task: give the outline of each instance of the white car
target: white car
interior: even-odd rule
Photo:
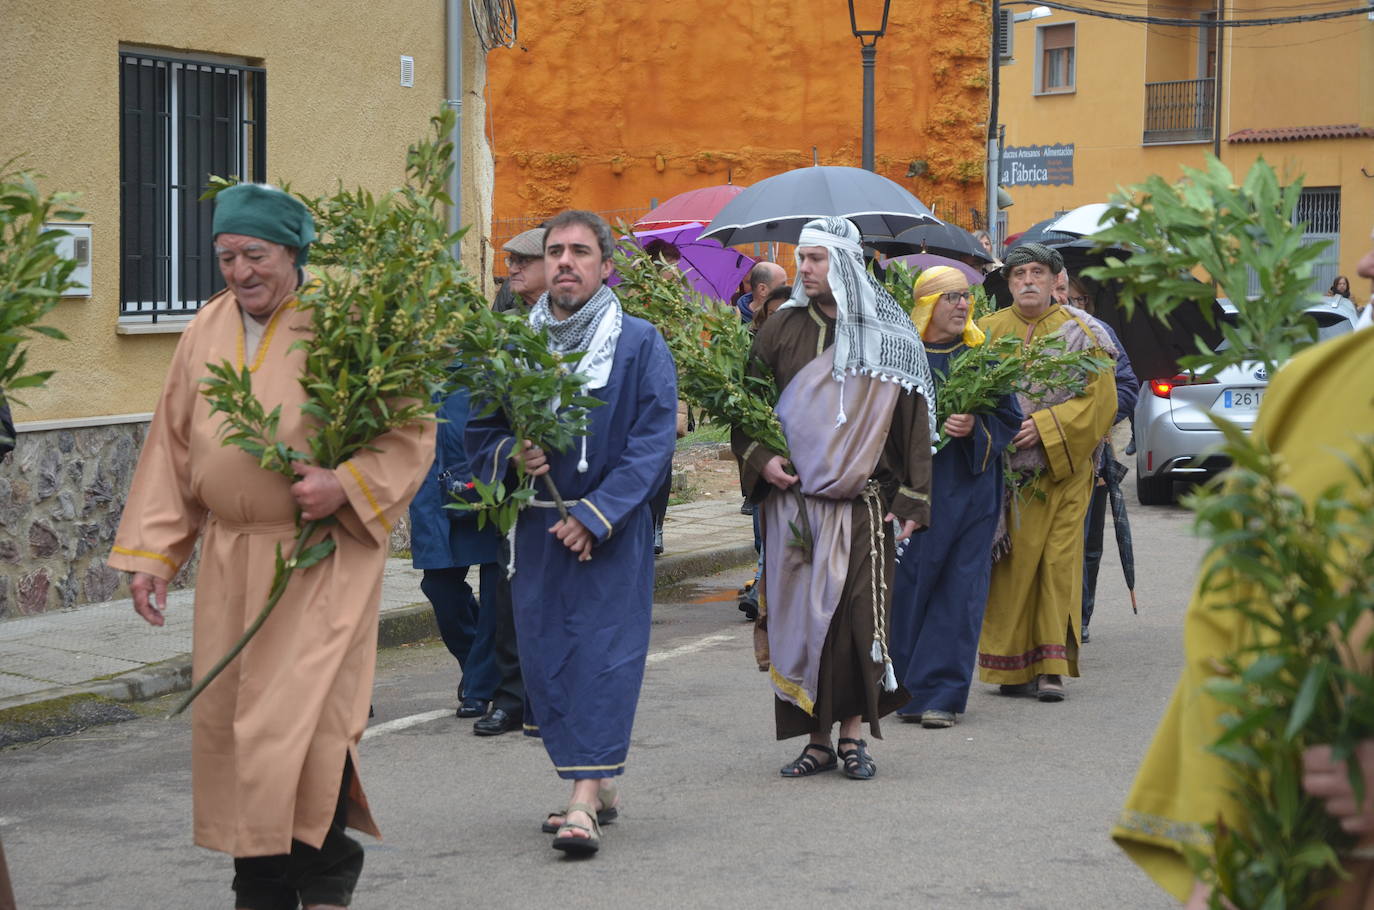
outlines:
[[[1174,502],[1174,482],[1207,480],[1228,466],[1229,461],[1216,451],[1224,439],[1209,416],[1216,413],[1248,429],[1253,423],[1270,378],[1259,363],[1249,362],[1223,370],[1214,380],[1201,381],[1186,373],[1168,377],[1141,378],[1142,385],[1134,416],[1137,495],[1142,505],[1166,505]],[[1319,341],[1354,331],[1355,317],[1354,307],[1342,298],[1328,298],[1308,308],[1307,315],[1317,323]],[[1218,300],[1224,319],[1235,319],[1236,309],[1228,300]]]

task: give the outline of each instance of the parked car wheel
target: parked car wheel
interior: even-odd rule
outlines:
[[[1172,505],[1175,501],[1172,478],[1168,475],[1160,476],[1145,476],[1137,474],[1137,494],[1139,501],[1142,505]]]

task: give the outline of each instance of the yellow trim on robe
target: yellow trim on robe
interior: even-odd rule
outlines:
[[[255,373],[263,363],[266,352],[269,347],[280,317],[284,311],[295,308],[297,301],[294,297],[285,301],[278,306],[270,318],[258,347],[253,363],[249,369],[249,373]],[[237,367],[242,370],[244,363],[245,339],[245,331],[240,320],[238,328],[237,353]]]
[[[623,769],[626,763],[622,762],[617,764],[605,765],[583,766],[555,766],[555,770],[559,772],[586,771],[597,771]]]
[[[165,555],[147,551],[135,550],[116,545],[112,547],[112,552],[119,553],[123,555],[141,558],[155,559],[168,565],[175,572],[179,571],[180,567],[177,563]]]
[[[600,520],[605,524],[607,531],[607,540],[613,534],[613,527],[600,510],[588,499],[584,497],[580,502],[592,511],[596,516]]]
[[[347,468],[373,509],[376,517],[388,534],[391,530],[391,524],[387,519],[373,494],[362,475],[351,461],[344,461],[343,466]]]
[[[815,711],[814,702],[799,684],[787,679],[770,663],[769,670],[770,678],[777,687],[786,694],[796,700],[797,705],[809,715],[814,715]]]
[[[911,489],[905,486],[899,486],[897,494],[905,496],[919,502],[930,502],[930,495],[923,493]]]

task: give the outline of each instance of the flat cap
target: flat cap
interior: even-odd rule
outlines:
[[[522,256],[540,258],[544,256],[544,242],[545,228],[537,227],[523,232],[512,238],[503,245],[502,249],[507,252]]]

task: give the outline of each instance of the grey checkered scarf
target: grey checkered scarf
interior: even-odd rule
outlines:
[[[837,319],[833,377],[843,384],[845,374],[866,374],[882,381],[898,382],[907,391],[915,390],[926,400],[932,443],[936,438],[934,384],[925,349],[909,316],[886,289],[864,269],[860,231],[850,220],[840,217],[828,217],[811,220],[804,227],[797,242],[797,265],[800,269],[802,246],[824,246],[829,252],[829,286],[836,303]],[[810,306],[801,280],[795,282],[793,296],[781,308]],[[847,418],[841,409],[836,425],[844,423]]]

